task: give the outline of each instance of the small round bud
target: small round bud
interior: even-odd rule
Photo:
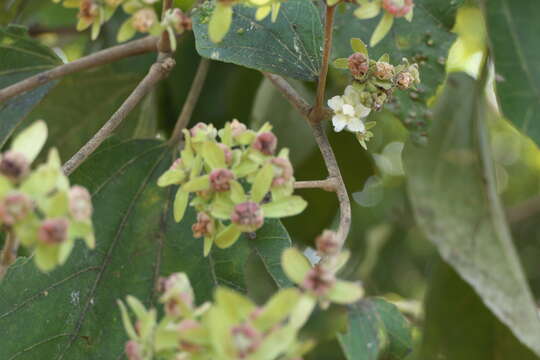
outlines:
[[[206,138],[210,140],[215,139],[217,132],[217,131],[212,124],[208,125],[204,123],[200,122],[190,129],[190,131],[192,138],[206,137]]]
[[[94,0],[81,0],[80,4],[79,5],[79,10],[78,17],[83,20],[87,22],[93,22],[99,15],[99,7],[95,2]]]
[[[285,158],[278,157],[271,159],[271,163],[275,166],[276,169],[274,178],[272,182],[272,186],[281,186],[287,183],[292,179],[293,175],[293,168],[289,160]]]
[[[234,174],[230,170],[226,169],[215,169],[210,173],[209,177],[211,185],[213,190],[219,192],[224,192],[230,190],[230,181],[234,179]]]
[[[172,273],[169,277],[160,279],[161,290],[164,292],[160,300],[160,302],[165,304],[165,312],[170,316],[177,317],[186,315],[185,312],[192,308],[194,303],[194,296],[192,288],[188,278],[184,273]]]
[[[231,331],[233,340],[236,350],[238,358],[242,359],[246,358],[257,350],[261,343],[262,337],[258,330],[249,324],[241,324],[233,327]]]
[[[13,151],[6,151],[2,156],[0,163],[0,173],[9,179],[14,182],[18,182],[24,178],[29,173],[30,169],[30,164],[28,160],[25,155],[19,152]]]
[[[388,96],[385,92],[381,91],[377,92],[372,94],[373,101],[372,104],[372,108],[377,111],[381,109],[388,98]]]
[[[406,71],[398,74],[397,75],[395,80],[397,85],[399,89],[404,90],[408,89],[413,84],[414,80],[414,78],[411,73],[410,73]]]
[[[3,200],[0,204],[0,221],[5,225],[10,226],[23,219],[33,210],[33,205],[31,199],[26,195],[22,193],[14,191],[7,194]]]
[[[232,123],[231,121],[231,128],[233,137],[237,137],[241,135],[245,132],[247,131],[247,129],[246,125],[240,122],[236,119],[233,119]]]
[[[394,76],[394,66],[386,62],[377,62],[375,65],[375,69],[374,74],[378,79],[383,80],[389,80],[393,78]]]
[[[231,220],[234,224],[238,225],[243,232],[251,232],[255,231],[261,227],[264,223],[264,219],[263,212],[261,208],[257,203],[248,201],[240,204],[236,205],[231,216]]]
[[[337,234],[333,231],[328,230],[324,230],[322,234],[316,238],[316,244],[317,250],[320,255],[326,256],[330,256],[338,254],[340,250],[340,243],[337,238]]]
[[[183,33],[186,30],[191,30],[192,28],[192,22],[190,18],[181,10],[177,8],[176,8],[171,11],[171,13],[170,18],[174,27],[175,31],[179,34]]]
[[[369,69],[369,62],[367,56],[361,53],[357,52],[348,57],[348,66],[351,73],[354,78],[359,80],[363,78],[367,73]]]
[[[91,200],[91,196],[87,189],[81,186],[75,185],[70,189],[69,194],[69,208],[71,216],[75,219],[79,221],[84,221],[90,219],[92,215],[93,209]]]
[[[204,212],[199,212],[197,215],[197,222],[192,225],[193,236],[196,238],[199,238],[212,235],[215,230],[214,220],[210,216]]]
[[[150,29],[158,20],[157,16],[154,10],[149,8],[144,8],[139,10],[133,15],[133,19],[132,23],[134,28],[138,31],[144,33],[149,32]]]
[[[271,132],[263,132],[257,136],[253,144],[253,148],[257,150],[263,154],[269,156],[273,155],[277,147],[277,139],[275,135]]]
[[[233,153],[227,145],[220,143],[218,143],[218,146],[224,151],[225,157],[225,161],[227,165],[231,165],[233,160]]]
[[[402,17],[408,14],[412,9],[414,5],[413,0],[383,0],[382,7],[389,13],[395,17]]]
[[[140,346],[137,342],[133,340],[129,340],[125,345],[125,352],[128,359],[129,360],[143,360],[143,358],[141,352]]]
[[[310,269],[301,285],[305,290],[312,292],[317,296],[322,296],[326,295],[328,291],[332,288],[336,280],[334,274],[325,268],[319,265],[317,265],[311,269]]]
[[[45,219],[38,230],[38,239],[42,242],[46,244],[58,244],[64,242],[67,238],[67,231],[69,223],[67,219],[62,218]]]

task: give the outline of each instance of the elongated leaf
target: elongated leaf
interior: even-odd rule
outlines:
[[[521,341],[540,355],[540,323],[535,305],[514,248],[500,201],[496,193],[493,166],[485,126],[485,109],[483,89],[471,78],[463,74],[454,74],[449,77],[446,89],[435,110],[434,123],[430,137],[430,145],[422,149],[408,142],[404,152],[404,162],[408,180],[408,192],[418,224],[429,239],[437,246],[440,253],[475,290],[495,315],[512,330]]]
[[[426,301],[423,342],[420,359],[427,359],[442,358],[456,360],[491,360],[504,359],[535,360],[539,359],[528,348],[518,341],[508,328],[497,319],[486,307],[480,298],[468,284],[449,266],[441,260],[435,264]]]
[[[220,43],[212,43],[208,37],[208,28],[207,24],[212,10],[211,5],[207,2],[194,16],[194,23],[193,27],[196,38],[197,50],[201,56],[220,61],[228,62],[262,71],[266,71],[298,79],[311,81],[315,80],[319,73],[322,41],[322,26],[318,10],[310,0],[289,0],[281,5],[277,20],[273,23],[269,17],[261,21],[255,21],[255,9],[240,5],[234,7],[233,23],[228,33]]]
[[[410,328],[407,321],[395,306],[381,299],[375,298],[371,299],[365,299],[352,306],[349,311],[348,320],[348,331],[344,334],[338,334],[338,338],[347,360],[376,360],[381,358],[398,360],[406,357],[412,349],[412,338]]]
[[[181,223],[175,223],[172,214],[173,188],[161,188],[156,185],[157,177],[170,166],[171,154],[162,143],[150,139],[119,143],[97,153],[73,174],[72,181],[87,186],[92,194],[95,208],[94,222],[96,233],[97,247],[93,252],[81,246],[76,247],[65,265],[49,274],[39,273],[30,259],[21,259],[14,264],[0,284],[0,337],[10,340],[1,342],[0,359],[37,359],[117,359],[122,352],[126,339],[116,301],[132,294],[150,306],[154,302],[157,276],[179,271],[185,271],[190,278],[199,303],[210,298],[216,284],[224,285],[245,292],[244,267],[251,250],[250,244],[259,249],[260,260],[270,263],[268,269],[275,279],[283,279],[283,274],[275,270],[276,253],[281,251],[278,246],[289,246],[290,241],[283,227],[277,222],[270,223],[261,229],[257,238],[252,240],[242,239],[227,250],[213,249],[207,258],[203,258],[203,240],[192,238],[191,225],[195,220],[195,213],[190,208]]]
[[[13,26],[5,28],[0,28],[0,89],[4,88],[15,83],[40,72],[45,71],[61,63],[59,59],[52,51],[35,40],[31,39],[27,34],[24,28]],[[4,103],[0,103],[0,147],[5,143],[13,131],[32,109],[52,87],[55,83],[49,83],[11,99]]]
[[[419,64],[421,83],[418,87],[418,91],[397,91],[393,94],[397,100],[397,105],[388,104],[387,108],[394,111],[415,136],[421,136],[426,129],[430,121],[430,115],[425,102],[434,95],[438,86],[445,80],[445,60],[449,49],[456,35],[450,33],[451,25],[446,21],[449,13],[451,17],[455,12],[455,4],[446,0],[416,0],[415,4],[413,21],[409,22],[402,18],[395,19],[392,28],[383,40],[374,47],[368,49],[370,58],[375,59],[386,53],[390,55],[391,62],[395,64],[400,62],[403,56]],[[336,27],[332,58],[343,58],[351,55],[350,38],[360,38],[367,44],[380,19],[380,15],[374,19],[366,20],[360,20],[353,15],[354,5],[345,5],[342,13],[338,10],[336,16]]]
[[[495,70],[500,80],[497,84],[497,95],[504,114],[519,128],[532,138],[536,143],[540,145],[540,50],[536,36],[540,31],[540,23],[537,18],[540,13],[540,2],[533,1],[490,0],[486,2],[485,11],[488,35],[495,64]]]

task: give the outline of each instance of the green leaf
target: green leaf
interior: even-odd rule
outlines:
[[[298,249],[294,248],[289,248],[283,252],[281,260],[282,266],[284,271],[290,280],[298,284],[302,283],[304,280],[306,275],[309,271],[311,269],[311,265],[309,261]]]
[[[429,145],[423,149],[410,143],[406,145],[403,157],[408,180],[408,192],[418,225],[432,242],[437,246],[440,253],[475,290],[495,315],[512,330],[521,341],[540,355],[540,344],[537,340],[540,333],[540,322],[537,316],[537,310],[517,256],[496,189],[493,164],[486,132],[484,95],[483,86],[465,74],[460,73],[449,76],[447,86],[434,111],[434,120]]]
[[[351,47],[354,52],[356,52],[364,54],[367,56],[368,55],[368,51],[366,46],[362,40],[358,38],[352,38],[351,41]]]
[[[397,360],[405,358],[412,349],[412,338],[409,323],[394,305],[389,303],[382,299],[376,298],[365,299],[353,305],[349,309],[348,322],[348,329],[346,333],[342,334],[338,334],[338,339],[347,360],[377,360],[381,358],[388,359]]]
[[[259,22],[255,21],[255,9],[240,5],[235,6],[232,25],[224,39],[218,44],[212,42],[208,35],[208,22],[212,11],[210,3],[206,3],[193,16],[193,29],[195,34],[197,50],[201,56],[220,61],[228,62],[254,69],[273,73],[302,80],[314,81],[318,76],[321,59],[322,35],[322,26],[318,10],[310,0],[290,0],[282,4],[277,19],[273,23],[269,17]]]
[[[10,26],[6,28],[0,28],[0,51],[1,55],[0,68],[0,90],[36,74],[50,69],[62,63],[54,52],[28,36],[25,28],[14,26]],[[0,146],[4,145],[11,134],[21,121],[25,118],[35,105],[39,103],[45,94],[54,86],[55,82],[51,82],[35,89],[17,96],[4,103],[0,103]]]
[[[422,345],[419,358],[423,359],[442,358],[456,360],[489,360],[504,359],[539,360],[528,348],[518,341],[508,328],[494,316],[471,287],[449,266],[440,259],[433,264],[430,283],[425,302],[425,315]]]
[[[208,26],[208,33],[209,37],[212,42],[217,43],[221,42],[229,30],[232,21],[233,11],[232,6],[222,4],[218,2],[215,7],[212,13]]]
[[[389,32],[394,22],[394,18],[390,13],[384,12],[380,20],[371,37],[370,42],[370,46],[372,47],[379,43]]]
[[[445,61],[450,47],[456,36],[450,32],[452,25],[447,23],[447,18],[455,16],[455,5],[446,0],[415,0],[414,17],[411,23],[402,18],[395,19],[389,34],[374,47],[369,49],[370,58],[377,59],[384,53],[388,53],[393,61],[399,61],[405,57],[419,64],[421,83],[417,87],[419,91],[396,91],[393,96],[397,98],[399,106],[394,107],[389,104],[385,108],[394,112],[417,139],[421,139],[430,122],[430,113],[426,103],[436,92],[439,85],[443,83],[446,76],[445,69]],[[332,59],[348,57],[352,53],[349,44],[351,38],[358,37],[365,41],[369,40],[379,21],[379,17],[368,20],[360,20],[353,15],[354,5],[345,4],[341,13],[338,8],[335,21],[336,27],[334,35]]]
[[[153,140],[133,140],[114,145],[95,153],[71,177],[72,182],[86,186],[92,194],[95,210],[94,221],[97,241],[95,251],[89,250],[79,241],[66,263],[48,274],[39,273],[31,259],[21,258],[10,269],[0,284],[0,335],[10,340],[3,341],[0,350],[0,359],[21,358],[107,359],[122,354],[126,338],[116,301],[131,294],[141,300],[148,309],[153,305],[157,295],[154,290],[157,276],[166,276],[174,272],[186,272],[195,289],[197,304],[210,299],[216,285],[224,285],[245,293],[244,267],[255,243],[243,237],[227,250],[213,249],[207,258],[203,258],[203,240],[192,238],[191,225],[195,222],[196,212],[190,207],[181,223],[174,223],[172,212],[174,188],[159,188],[156,181],[173,160],[172,152],[160,142]],[[280,222],[274,221],[264,226],[257,241],[271,244],[277,248],[279,244],[290,247],[290,239]],[[275,254],[267,254],[262,246],[259,251],[261,259],[274,262]],[[280,277],[280,272],[271,276]]]
[[[291,216],[297,215],[303,211],[307,206],[307,202],[299,196],[288,196],[262,205],[262,207],[265,217],[276,218]]]
[[[20,153],[24,154],[27,160],[31,162],[35,159],[41,150],[47,138],[47,127],[45,123],[41,119],[30,126],[24,129],[18,136],[13,139],[10,149]]]
[[[498,99],[504,114],[510,120],[520,129],[532,138],[536,143],[540,145],[540,49],[535,35],[540,32],[540,24],[537,20],[540,13],[540,1],[524,1],[494,0],[484,7],[487,26],[487,30],[496,72],[500,79],[496,84]]]

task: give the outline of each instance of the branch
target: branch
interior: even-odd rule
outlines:
[[[172,52],[169,35],[169,31],[163,31],[161,35],[160,39],[157,45],[158,50],[160,54],[171,54]],[[161,17],[163,21],[164,18],[166,13],[170,8],[171,10],[173,0],[164,0],[162,9],[162,13]]]
[[[284,96],[298,111],[302,115],[306,117],[309,115],[310,109],[311,107],[307,101],[303,97],[299,95],[297,91],[284,79],[281,76],[265,72],[262,72],[263,75],[273,83],[273,84]]]
[[[210,63],[209,59],[201,58],[198,68],[187,97],[184,104],[171,136],[170,141],[174,144],[178,143],[182,136],[182,131],[188,124],[200,95],[207,75]]]
[[[175,64],[174,59],[167,57],[154,63],[145,77],[138,85],[120,107],[112,116],[86,144],[64,164],[63,169],[66,175],[70,174],[96,150],[99,146],[121,123],[142,99],[154,86],[154,85],[167,76]]]
[[[0,90],[0,103],[9,100],[15,96],[47,83],[55,79],[80,71],[96,67],[128,57],[156,51],[157,49],[158,38],[150,36],[106,49],[100,51],[90,55],[33,76]]]
[[[330,177],[324,180],[304,181],[298,181],[294,183],[294,188],[297,189],[309,189],[318,188],[322,189],[326,191],[336,191],[336,179],[332,177]]]

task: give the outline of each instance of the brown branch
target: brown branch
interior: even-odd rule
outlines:
[[[210,64],[210,60],[208,59],[201,58],[198,68],[189,92],[175,126],[171,136],[171,143],[176,144],[182,139],[182,131],[188,124],[201,93],[208,71]]]
[[[33,76],[0,90],[0,103],[8,100],[13,97],[47,83],[51,81],[73,73],[107,64],[124,58],[151,52],[156,51],[158,41],[157,37],[150,36],[106,49],[100,51],[90,55]]]
[[[304,181],[296,181],[294,184],[294,188],[297,189],[312,189],[317,188],[322,189],[326,191],[336,191],[336,179],[332,177],[330,177],[324,180]]]
[[[509,223],[513,223],[520,222],[532,216],[536,215],[540,213],[540,196],[536,196],[521,203],[509,208],[506,212],[508,221]]]
[[[160,54],[168,54],[172,53],[172,52],[169,35],[168,31],[163,31],[162,33],[159,41],[157,47]],[[163,2],[162,13],[161,17],[164,18],[167,11],[172,8],[173,2],[173,0],[164,0]]]
[[[175,65],[174,59],[167,57],[154,63],[145,77],[138,85],[115,113],[111,117],[85,145],[64,164],[63,169],[66,175],[70,174],[95,151],[104,140],[111,135],[111,134],[143,98],[146,94],[150,92],[154,85],[167,76]]]
[[[0,255],[0,279],[2,279],[7,271],[7,269],[15,260],[17,256],[18,242],[16,237],[12,229],[10,229],[5,232],[6,236],[4,246]]]

